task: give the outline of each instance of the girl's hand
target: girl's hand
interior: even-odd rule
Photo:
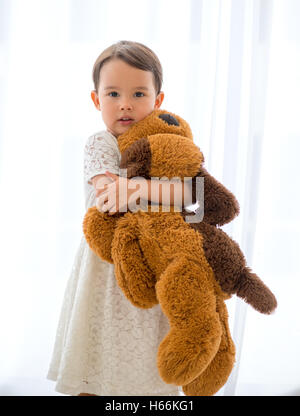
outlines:
[[[106,189],[99,192],[100,194],[96,205],[99,211],[104,212],[108,212],[109,215],[112,215],[117,212],[128,212],[128,201],[130,197],[136,190],[134,189],[128,189],[128,183],[129,179],[127,178],[116,175],[107,171],[105,175],[113,180],[113,182],[105,185]]]
[[[114,180],[104,174],[102,174],[93,178],[92,181],[93,185],[95,189],[95,197],[98,198],[100,194],[107,190],[107,185],[113,182]]]

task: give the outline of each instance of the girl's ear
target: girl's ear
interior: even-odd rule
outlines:
[[[97,92],[94,90],[91,91],[91,95],[92,101],[93,101],[96,108],[100,111],[101,111],[99,98]]]
[[[164,97],[164,93],[162,92],[161,92],[157,95],[155,103],[155,107],[154,108],[156,109],[160,108],[161,105],[163,101]]]

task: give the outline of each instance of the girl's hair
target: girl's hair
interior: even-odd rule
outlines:
[[[97,59],[94,65],[92,75],[95,91],[98,91],[100,76],[100,71],[103,65],[110,60],[116,58],[120,59],[130,65],[139,69],[152,72],[154,77],[154,83],[157,95],[160,93],[162,85],[162,77],[163,77],[161,64],[155,53],[149,48],[141,43],[130,41],[119,41],[104,50]]]

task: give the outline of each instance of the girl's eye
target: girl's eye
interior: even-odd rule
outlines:
[[[117,97],[118,95],[118,93],[114,91],[112,92],[111,93],[110,91],[109,96],[113,97]]]
[[[136,92],[135,94],[137,97],[141,97],[144,96],[144,93],[140,92]]]

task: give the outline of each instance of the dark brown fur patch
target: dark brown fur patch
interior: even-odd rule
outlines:
[[[269,289],[250,268],[246,266],[246,260],[238,244],[233,240],[222,230],[208,224],[202,223],[191,223],[192,228],[200,232],[203,237],[203,246],[206,258],[213,270],[216,279],[223,291],[229,294],[235,294],[253,307],[253,308],[262,313],[269,314],[276,308],[277,304],[276,298]]]
[[[142,176],[146,178],[146,179],[150,178],[151,156],[151,151],[149,142],[147,138],[141,138],[128,147],[121,155],[120,168],[124,169],[127,168],[127,177],[130,178],[138,176]]]
[[[196,203],[197,198],[196,195],[196,177],[203,177],[204,179],[204,215],[203,222],[208,224],[221,226],[229,222],[239,214],[239,206],[238,202],[233,194],[207,172],[205,168],[201,167],[197,175],[197,176],[193,178],[193,184],[192,193],[193,203]]]

